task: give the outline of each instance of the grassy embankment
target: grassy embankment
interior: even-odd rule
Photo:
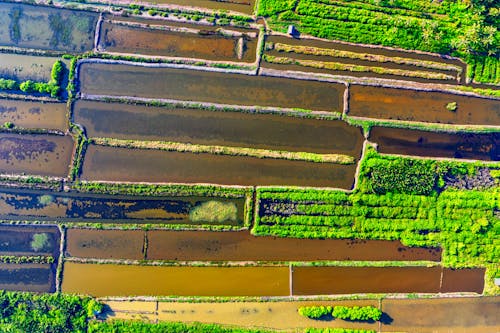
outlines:
[[[267,18],[271,28],[285,33],[288,24],[294,24],[303,33],[323,38],[341,40],[356,43],[383,45],[411,50],[417,50],[462,57],[468,64],[467,77],[477,82],[500,84],[500,64],[498,47],[500,38],[500,33],[497,28],[500,24],[500,18],[497,14],[498,8],[493,1],[452,1],[446,0],[438,3],[425,0],[412,1],[404,0],[393,2],[373,2],[366,0],[354,2],[349,1],[305,0],[261,0],[258,14]]]
[[[382,156],[370,147],[361,165],[359,187],[351,194],[339,191],[302,190],[278,188],[257,188],[257,202],[259,213],[255,220],[253,234],[306,238],[344,238],[400,240],[406,245],[436,247],[443,247],[443,265],[447,267],[497,267],[500,258],[498,232],[500,221],[498,214],[500,208],[498,171],[490,171],[496,180],[478,178],[478,169],[486,167],[480,163],[451,162]]]

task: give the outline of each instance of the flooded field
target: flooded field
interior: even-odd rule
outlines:
[[[131,54],[140,54],[158,56],[193,58],[222,61],[231,61],[254,62],[256,57],[257,38],[258,30],[246,30],[242,31],[204,26],[189,24],[180,27],[173,25],[158,25],[154,22],[148,21],[137,23],[119,21],[105,20],[101,27],[99,50],[109,52],[117,52]]]
[[[119,2],[127,4],[132,2],[135,3],[139,3],[161,5],[174,5],[194,7],[201,8],[206,8],[218,10],[227,10],[234,11],[250,15],[253,13],[254,8],[255,0],[232,0],[228,1],[206,0],[190,0],[188,3],[184,0],[132,0],[134,1],[126,0],[117,0]]]
[[[363,77],[371,77],[414,81],[421,82],[441,82],[451,84],[457,84],[460,70],[465,73],[465,65],[458,60],[444,59],[438,56],[426,55],[409,52],[391,50],[380,48],[370,48],[357,45],[351,45],[335,42],[301,38],[293,38],[275,35],[266,37],[266,48],[265,55],[270,57],[287,58],[293,61],[303,62],[303,65],[297,64],[281,64],[270,61],[264,61],[264,67],[273,68],[280,70],[293,70]],[[355,71],[343,70],[337,66],[357,66]],[[378,68],[368,71],[359,71],[361,66]],[[327,67],[318,68],[319,63],[329,66],[335,63],[334,70]],[[405,71],[408,75],[402,75]]]
[[[66,256],[84,258],[122,259],[134,259],[139,260],[144,258],[144,250],[145,232],[141,230],[103,230],[81,229],[68,229],[66,233]]]
[[[469,292],[482,293],[484,288],[484,280],[485,270],[484,268],[472,269],[457,269],[443,268],[443,274],[442,281],[441,292]]]
[[[356,165],[344,165],[328,163],[321,163],[240,156],[216,155],[204,153],[199,154],[142,149],[133,149],[91,145],[87,149],[81,178],[85,180],[103,180],[110,181],[196,183],[210,183],[228,185],[287,185],[352,188],[353,184]]]
[[[428,293],[435,293],[439,292],[440,288],[441,267],[337,267],[293,267],[293,294],[297,295],[371,293],[411,293],[415,292]]]
[[[342,121],[323,120],[291,117],[274,114],[253,114],[241,112],[210,111],[197,109],[152,107],[119,103],[111,103],[83,100],[78,100],[74,105],[74,121],[84,126],[89,137],[108,137],[122,139],[171,141],[197,144],[260,148],[267,149],[310,152],[326,154],[336,153],[359,157],[364,139],[360,129],[349,125]]]
[[[0,136],[0,173],[13,173],[17,174],[24,173],[38,175],[65,177],[68,173],[73,151],[73,140],[71,136],[65,136],[38,134],[14,134],[2,133]]]
[[[48,264],[0,264],[0,289],[3,290],[40,292],[55,292],[55,270]]]
[[[96,13],[58,9],[40,6],[11,3],[0,3],[0,21],[5,23],[0,26],[0,45],[26,48],[41,49],[47,49],[68,52],[83,52],[93,49],[94,33],[98,15]]]
[[[145,67],[127,65],[84,63],[80,67],[80,78],[81,92],[85,94],[144,97],[151,98],[161,98],[252,106],[271,106],[289,108],[299,108],[322,111],[342,111],[343,107],[342,98],[344,89],[343,85],[323,82],[237,74],[232,74],[182,69]]]
[[[244,205],[244,199],[233,199],[202,197],[152,197],[146,198],[126,196],[100,195],[52,192],[47,191],[0,189],[0,217],[7,219],[40,220],[53,220],[75,222],[128,223],[140,224],[148,223],[183,224],[212,224],[243,225]],[[206,212],[215,206],[226,208],[223,213],[215,214],[210,214]]]
[[[350,100],[350,108],[349,115],[363,117],[437,123],[477,125],[500,125],[500,100],[456,95],[438,92],[430,92],[391,88],[351,85],[349,90]],[[446,110],[447,103],[457,102],[457,109],[453,111]]]
[[[500,160],[500,133],[477,134],[469,133],[442,133],[414,130],[393,128],[373,127],[370,132],[369,140],[378,144],[378,151],[382,153],[424,156],[487,160],[496,161]]]
[[[14,79],[18,81],[29,80],[41,82],[42,81],[46,82],[51,79],[51,71],[52,67],[57,60],[62,60],[61,58],[55,57],[48,57],[16,54],[0,53],[0,77],[10,79]]]
[[[382,302],[382,311],[390,315],[392,320],[387,323],[382,323],[382,332],[398,332],[402,331],[412,333],[438,333],[461,332],[474,333],[497,332],[500,325],[500,318],[498,315],[500,297],[482,297],[478,298],[452,298],[411,300],[399,299],[384,299]]]
[[[47,102],[29,101],[9,99],[0,99],[0,123],[10,122],[14,124],[15,126],[23,128],[39,128],[63,131],[66,131],[68,127],[66,112],[67,114],[66,103],[57,103]]]
[[[421,248],[409,248],[396,241],[369,241],[322,239],[301,239],[252,236],[248,231],[223,232],[197,231],[147,231],[148,247],[147,259],[179,260],[234,261],[305,261],[328,260],[429,260],[440,261],[440,252]]]
[[[0,255],[13,255],[17,256],[40,255],[51,255],[56,259],[59,255],[59,251],[60,233],[58,227],[40,226],[4,225],[0,225]]]
[[[96,297],[109,296],[147,295],[152,296],[170,295],[189,296],[282,296],[289,295],[288,273],[288,267],[175,267],[118,265],[110,264],[83,264],[66,262],[64,266],[64,276],[62,286],[62,291],[68,293],[78,293],[89,294]]]

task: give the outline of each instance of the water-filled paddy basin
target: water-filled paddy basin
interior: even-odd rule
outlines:
[[[25,173],[29,174],[64,177],[67,176],[72,156],[74,142],[71,136],[48,135],[42,134],[14,134],[2,133],[0,136],[0,172],[7,173]]]
[[[469,292],[482,293],[484,288],[484,280],[485,270],[484,268],[470,269],[458,269],[444,268],[443,271],[442,283],[441,288],[441,292]]]
[[[54,265],[46,264],[0,264],[0,289],[5,290],[39,292],[55,292],[55,269]]]
[[[229,185],[286,185],[309,186],[351,188],[353,184],[356,165],[345,165],[329,163],[319,163],[300,161],[239,156],[219,155],[204,153],[199,154],[142,149],[135,149],[90,145],[87,150],[82,172],[81,179],[88,180],[122,181],[141,182],[206,183]]]
[[[68,293],[89,294],[96,297],[141,295],[156,296],[168,295],[191,296],[284,296],[289,295],[288,267],[195,267],[139,266],[107,264],[85,264],[66,262],[64,266],[64,275],[62,285],[62,291]]]
[[[60,233],[58,227],[44,226],[33,226],[11,225],[0,225],[0,255],[14,255],[18,256],[39,255],[51,255],[55,258],[57,258],[59,254]]]
[[[323,120],[293,117],[274,114],[255,114],[240,112],[213,111],[196,109],[156,107],[118,103],[111,103],[83,100],[77,100],[74,106],[74,121],[84,126],[89,137],[105,137],[136,140],[157,140],[209,145],[217,145],[266,149],[310,152],[326,154],[338,153],[358,157],[360,154],[364,138],[359,128],[351,126],[340,120]]]
[[[7,219],[40,220],[57,220],[73,222],[129,223],[139,224],[146,223],[177,224],[211,224],[242,225],[244,212],[244,198],[231,199],[210,197],[150,197],[146,198],[127,196],[101,195],[52,192],[47,191],[0,189],[0,217]],[[212,212],[215,206],[217,214]]]
[[[18,100],[10,99],[0,99],[0,123],[10,122],[14,124],[15,126],[23,128],[38,128],[64,131],[68,128],[66,114],[66,103],[60,103]]]
[[[61,58],[55,57],[50,57],[16,54],[0,53],[0,77],[3,78],[14,79],[18,81],[27,80],[29,79],[33,81],[42,81],[46,82],[50,80],[52,67],[57,60],[62,60]]]
[[[334,260],[429,260],[440,261],[440,251],[435,249],[413,248],[406,247],[397,241],[336,240],[332,239],[302,239],[253,236],[247,231],[222,232],[200,231],[147,231],[148,247],[147,259],[175,260],[238,261],[297,261]]]
[[[184,0],[142,0],[138,1],[136,0],[132,1],[128,0],[119,0],[116,2],[125,3],[139,3],[159,5],[175,5],[192,7],[203,8],[207,8],[217,10],[227,10],[234,11],[250,15],[253,13],[254,8],[255,0],[235,0],[227,1],[205,0],[191,0],[187,2]]]
[[[471,133],[441,133],[416,130],[393,128],[373,127],[370,132],[369,140],[378,144],[378,151],[382,153],[438,157],[461,158],[470,159],[489,160],[496,161],[500,160],[500,133],[475,134]]]
[[[80,67],[80,85],[82,93],[93,95],[105,95],[176,99],[181,100],[252,106],[271,106],[289,108],[299,108],[322,111],[334,111],[341,112],[343,108],[342,100],[344,85],[322,82],[264,76],[245,75],[171,68],[139,67],[141,66],[96,63],[83,63]]]
[[[382,302],[382,311],[388,314],[392,320],[388,323],[382,323],[382,332],[388,332],[433,333],[463,332],[472,333],[497,332],[500,325],[500,317],[498,316],[500,304],[500,297],[459,297],[457,298],[425,299],[412,300],[406,299],[384,299]]]
[[[65,255],[68,256],[83,258],[123,259],[134,259],[138,260],[144,258],[144,250],[145,232],[141,230],[110,230],[76,229],[68,229],[66,232],[66,248]]]
[[[246,32],[253,36],[241,36],[242,32],[229,30],[224,34],[218,32],[212,27],[186,24],[184,27],[161,25],[146,24],[140,25],[117,21],[105,20],[101,27],[99,50],[109,52],[116,52],[132,54],[143,54],[147,55],[207,59],[205,60],[255,62],[258,30],[247,30]],[[230,36],[233,32],[234,36]]]
[[[273,49],[266,49],[265,54],[274,57],[283,57],[298,61],[315,61],[316,65],[332,63],[337,63],[357,66],[378,67],[372,71],[353,71],[315,67],[297,64],[282,64],[264,61],[264,67],[282,70],[291,70],[363,77],[370,77],[417,81],[418,82],[441,82],[451,84],[457,84],[458,68],[466,69],[464,64],[456,60],[450,60],[428,55],[424,55],[408,52],[394,51],[386,49],[356,46],[334,42],[330,42],[311,39],[300,39],[281,36],[268,36],[265,41],[269,45],[273,45]],[[421,60],[429,61],[447,66],[459,67],[455,69],[439,69],[426,67]],[[418,72],[424,72],[430,76],[421,75],[414,76],[406,76],[401,73],[387,73],[392,70],[413,72],[414,75]],[[345,52],[353,52],[352,58],[331,54],[336,51]],[[282,49],[295,47],[295,52],[288,52]],[[446,79],[437,77],[442,74],[450,77]],[[421,66],[412,65],[413,62],[420,62]],[[433,80],[428,79],[436,74]],[[383,69],[387,72],[378,72]]]
[[[0,3],[0,21],[5,23],[0,26],[0,45],[39,49],[46,49],[69,52],[83,52],[93,49],[94,35],[98,14],[90,12],[51,8],[43,6],[9,3]]]
[[[331,267],[293,267],[293,295],[332,294],[371,293],[411,293],[415,292],[430,293],[435,293],[439,292],[440,288],[441,267]]]
[[[461,96],[447,93],[419,91],[404,89],[351,85],[349,91],[349,100],[350,104],[349,115],[362,117],[438,123],[475,125],[500,125],[500,100],[467,96]],[[447,104],[457,102],[457,108],[454,112],[446,108]]]

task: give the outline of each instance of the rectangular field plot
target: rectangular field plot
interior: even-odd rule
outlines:
[[[470,269],[458,269],[444,268],[443,271],[442,283],[441,288],[441,292],[469,292],[482,293],[484,288],[484,280],[485,270],[484,268]]]
[[[256,58],[256,53],[258,30],[240,29],[230,27],[226,28],[189,24],[180,25],[173,22],[166,23],[142,20],[138,21],[104,20],[101,26],[98,51],[132,54],[140,54],[154,56],[177,57],[221,61],[254,62]]]
[[[349,98],[350,106],[349,115],[353,116],[386,119],[452,124],[477,125],[500,125],[500,100],[467,96],[461,96],[447,93],[437,92],[417,91],[404,89],[351,85],[349,91]],[[446,108],[449,103],[455,103],[457,107],[455,111],[451,111]]]
[[[191,183],[207,183],[227,185],[286,185],[351,188],[353,184],[356,165],[344,165],[329,163],[320,163],[241,156],[215,155],[204,153],[199,154],[142,149],[132,149],[90,145],[87,150],[81,179],[88,180],[122,181],[139,182],[143,181],[154,182]]]
[[[146,198],[126,196],[101,195],[51,192],[47,191],[0,189],[0,217],[7,219],[40,220],[55,220],[71,222],[127,223],[136,224],[152,223],[157,224],[192,224],[243,225],[244,207],[245,198],[234,198],[230,199],[214,197],[154,197]],[[216,213],[211,212],[216,208]]]
[[[80,79],[81,93],[89,95],[105,95],[173,99],[250,106],[270,106],[288,108],[300,108],[321,111],[334,111],[341,112],[343,108],[342,97],[345,89],[343,85],[323,82],[293,79],[236,74],[232,74],[184,69],[145,67],[126,65],[95,63],[82,63],[80,67]]]
[[[49,264],[0,264],[0,289],[4,290],[19,291],[42,292],[55,292],[55,268]]]
[[[0,255],[13,255],[17,256],[40,255],[51,255],[56,259],[59,255],[59,251],[60,233],[57,227],[40,226],[4,225],[0,225]]]
[[[52,67],[57,60],[62,60],[61,58],[55,57],[50,57],[26,55],[18,54],[0,53],[0,78],[13,79],[19,81],[28,80],[28,79],[39,82],[42,81],[46,82],[50,80]],[[66,61],[68,66],[69,61]]]
[[[253,13],[255,2],[255,0],[231,0],[227,1],[205,0],[188,0],[190,1],[182,0],[115,0],[114,3],[118,3],[127,5],[131,3],[140,3],[158,5],[174,5],[178,6],[199,8],[204,9],[204,8],[216,10],[228,10],[250,15]]]
[[[10,134],[4,133],[0,135],[0,172],[17,174],[24,173],[36,175],[40,175],[66,177],[69,171],[69,166],[71,161],[74,143],[71,136],[67,136],[36,134],[29,135],[23,134]]]
[[[264,66],[282,70],[293,70],[362,77],[369,77],[416,81],[421,82],[441,82],[451,84],[457,84],[459,80],[463,82],[466,65],[457,60],[445,59],[438,56],[427,55],[386,49],[374,47],[366,47],[336,42],[330,42],[311,39],[298,39],[281,36],[268,36],[266,42],[264,59]]]
[[[67,52],[72,52],[77,53],[91,50],[93,47],[95,26],[97,21],[97,14],[89,12],[50,8],[49,7],[10,3],[0,3],[0,21],[4,22],[0,27],[0,45],[22,47],[22,48],[45,49]]]
[[[442,157],[472,159],[497,161],[500,160],[500,133],[477,134],[469,133],[440,133],[406,129],[373,127],[370,132],[369,140],[378,144],[378,152],[385,153],[437,157]]]
[[[166,296],[170,295],[189,296],[284,296],[289,295],[289,267],[188,267],[142,266],[103,264],[82,264],[70,262],[66,262],[64,266],[64,274],[62,286],[62,291],[68,293],[90,294],[97,297],[110,296],[130,296],[134,295],[153,296]]]
[[[0,123],[3,124],[9,122],[20,128],[37,128],[64,131],[68,128],[66,103],[57,103],[47,102],[29,101],[9,99],[0,99]]]
[[[133,140],[155,140],[210,145],[228,146],[316,153],[325,154],[344,154],[355,157],[360,156],[364,137],[359,129],[339,120],[324,120],[290,117],[273,114],[216,111],[182,108],[153,107],[120,103],[111,103],[83,100],[77,100],[74,105],[74,121],[84,126],[89,137],[104,137]]]
[[[415,292],[428,293],[435,293],[439,292],[440,288],[441,267],[433,267],[429,268],[425,267],[293,267],[293,295],[349,294],[354,293],[411,293]]]
[[[305,261],[330,260],[440,260],[440,251],[435,251],[431,249],[405,247],[400,242],[394,241],[340,240],[282,238],[254,236],[247,231],[223,232],[201,231],[147,231],[148,247],[147,259],[166,260],[249,261]]]

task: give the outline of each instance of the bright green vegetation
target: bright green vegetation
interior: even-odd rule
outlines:
[[[26,263],[43,264],[51,264],[55,262],[55,261],[54,257],[50,256],[21,256],[5,255],[1,255],[0,258],[0,263],[10,264],[22,264]]]
[[[351,194],[340,191],[310,190],[275,188],[257,188],[257,203],[259,209],[252,232],[258,235],[271,235],[283,237],[400,240],[407,246],[443,247],[443,266],[456,267],[475,267],[498,263],[500,259],[500,241],[498,237],[500,225],[500,186],[485,182],[479,178],[473,181],[477,188],[465,190],[452,187],[449,179],[464,179],[466,175],[473,179],[482,166],[477,164],[382,156],[370,147],[361,166],[358,189]]]
[[[229,221],[237,221],[237,208],[235,204],[230,202],[222,202],[214,200],[204,202],[204,203],[192,209],[189,214],[189,217],[192,222],[201,223],[221,223]]]
[[[340,319],[352,321],[379,321],[382,315],[382,311],[376,307],[370,306],[365,306],[361,307],[357,306],[350,307],[346,306],[335,306],[332,313],[333,317]]]
[[[323,317],[331,315],[332,313],[333,308],[330,306],[303,306],[298,309],[299,314],[306,317],[313,319],[319,319]]]
[[[374,330],[354,329],[334,328],[309,328],[304,331],[304,333],[376,333],[376,331]]]
[[[34,234],[30,245],[32,249],[36,252],[38,252],[46,248],[49,243],[48,240],[49,240],[48,235],[47,233],[38,233]]]
[[[36,333],[40,332],[61,333],[82,333],[87,332],[88,320],[94,317],[94,313],[99,313],[102,309],[102,304],[90,298],[59,294],[33,294],[21,292],[12,292],[0,291],[0,332],[31,332]]]
[[[61,91],[62,93],[61,85],[64,75],[64,67],[63,62],[59,60],[54,63],[51,72],[51,80],[48,82],[35,82],[31,80],[27,80],[19,83],[14,80],[0,78],[0,90],[6,90],[17,91],[19,90],[26,93],[34,93],[47,94],[54,98],[61,97]]]
[[[458,107],[456,102],[451,102],[447,104],[446,107],[447,110],[454,112],[456,111]]]
[[[88,333],[141,333],[145,332],[152,333],[162,333],[166,332],[171,333],[184,333],[186,332],[193,333],[269,333],[273,331],[266,330],[239,328],[226,327],[214,324],[190,323],[165,322],[153,323],[138,321],[134,321],[112,320],[114,321],[98,322],[90,322]]]
[[[471,65],[468,76],[479,82],[500,83],[500,66],[498,45],[500,45],[500,33],[497,28],[500,24],[499,8],[497,2],[489,0],[456,1],[448,0],[441,1],[419,0],[376,1],[372,0],[349,1],[309,0],[261,0],[259,7],[259,15],[269,17],[269,22],[272,28],[284,32],[289,24],[294,24],[303,33],[319,37],[368,44],[374,44],[460,56]]]

